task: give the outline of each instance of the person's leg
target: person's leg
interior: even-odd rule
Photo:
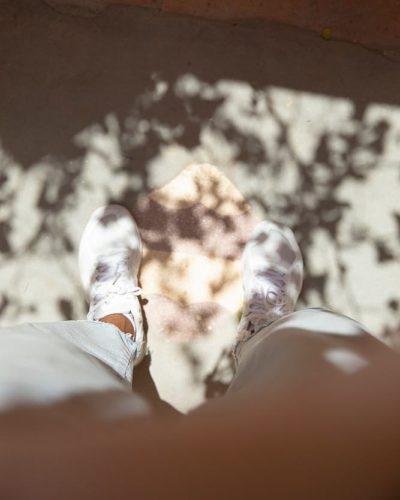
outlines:
[[[243,314],[238,327],[238,334],[236,344],[233,351],[234,359],[238,359],[241,349],[246,342],[260,331],[285,315],[293,312],[302,287],[303,277],[303,261],[300,249],[293,233],[288,227],[282,227],[265,220],[256,227],[243,252],[241,261],[242,265],[242,277],[244,296]]]
[[[90,219],[82,236],[79,255],[79,262],[82,281],[90,303],[88,320],[24,324],[9,328],[0,328],[0,411],[14,406],[32,404],[47,404],[78,395],[120,390],[122,398],[132,394],[132,368],[142,360],[146,351],[141,308],[138,298],[140,291],[137,285],[137,276],[141,255],[141,240],[135,223],[127,210],[118,206],[108,206],[96,210]]]
[[[146,353],[146,341],[144,332],[141,306],[138,297],[141,291],[138,285],[138,274],[142,252],[142,243],[137,225],[131,215],[124,207],[116,205],[111,205],[95,209],[87,224],[81,238],[79,250],[79,264],[82,284],[90,304],[88,315],[89,320],[97,321],[112,324],[121,331],[133,335],[138,349],[135,364],[140,363]]]
[[[298,390],[305,386],[314,384],[322,379],[343,378],[350,377],[374,364],[376,358],[392,358],[397,356],[384,344],[365,330],[363,326],[349,318],[329,311],[318,309],[306,309],[285,316],[263,329],[247,341],[242,347],[237,362],[237,369],[228,392],[230,396],[237,392],[245,392],[255,385],[264,386],[270,393],[289,390]]]
[[[246,379],[246,387],[240,388],[180,420],[156,419],[128,419],[121,423],[105,425],[93,417],[80,420],[79,427],[71,416],[71,408],[62,405],[0,415],[0,498],[91,499],[125,498],[133,494],[143,500],[167,497],[177,500],[196,499],[275,499],[335,500],[394,499],[399,498],[400,443],[398,429],[400,418],[400,363],[385,350],[377,352],[364,369],[344,374],[335,369],[309,372],[304,384],[295,385],[295,374],[289,378],[290,383],[276,384],[276,379],[286,374],[278,369],[272,378],[263,359],[270,339],[272,352],[280,345],[273,343],[273,334],[265,336],[260,332],[245,345],[240,355],[238,376]],[[307,363],[313,358],[302,348],[294,366],[300,374],[307,372]],[[245,376],[246,355],[259,367],[253,375]],[[257,360],[256,338],[260,344],[261,360]],[[281,369],[288,369],[288,362],[278,363]],[[276,342],[282,332],[277,329]],[[347,331],[356,333],[348,324]],[[274,362],[273,355],[265,361]],[[296,341],[294,330],[291,340]]]
[[[267,222],[258,225],[244,250],[242,260],[242,272],[244,291],[244,313],[239,326],[238,339],[234,351],[237,370],[229,390],[230,395],[238,391],[245,391],[255,384],[260,384],[270,391],[280,391],[284,389],[293,389],[303,384],[311,383],[324,375],[336,373],[344,376],[353,374],[369,365],[375,356],[384,353],[389,357],[392,353],[386,346],[371,335],[358,323],[350,318],[317,308],[294,312],[294,308],[302,286],[303,268],[301,253],[291,229]]]
[[[166,496],[176,499],[265,499],[384,499],[399,498],[398,472],[400,463],[398,423],[400,419],[400,371],[398,358],[367,334],[358,324],[347,318],[320,311],[306,311],[290,314],[298,289],[291,290],[289,300],[284,300],[286,286],[299,281],[286,280],[285,268],[291,270],[293,262],[290,251],[284,267],[250,268],[257,280],[246,280],[245,288],[246,304],[236,352],[238,371],[228,395],[177,422],[150,418],[144,421],[128,420],[124,425],[104,426],[92,419],[83,423],[78,446],[68,418],[64,417],[62,426],[52,424],[60,422],[60,409],[55,407],[31,416],[41,421],[45,418],[51,431],[39,433],[31,427],[17,424],[25,421],[18,415],[0,416],[0,487],[3,498],[37,497],[42,498],[124,498],[132,494],[144,500]],[[258,234],[258,242],[269,241],[271,248],[289,250],[275,229],[272,235]],[[263,248],[260,257],[268,255],[268,248]],[[251,304],[252,289],[256,300]]]
[[[134,325],[127,317],[122,314],[111,314],[106,316],[99,319],[99,321],[115,325],[119,330],[125,333],[129,333],[135,336],[135,330]]]
[[[30,323],[0,328],[0,411],[23,405],[46,405],[80,395],[100,394],[117,391],[130,396],[132,392],[132,372],[137,349],[132,336],[125,334],[110,324],[82,320],[78,321]]]

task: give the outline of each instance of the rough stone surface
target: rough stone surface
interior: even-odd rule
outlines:
[[[57,11],[64,14],[77,15],[88,17],[94,16],[100,12],[105,8],[112,3],[111,0],[42,0]]]

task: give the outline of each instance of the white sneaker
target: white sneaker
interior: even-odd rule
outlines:
[[[134,365],[138,364],[143,358],[146,352],[146,344],[143,327],[142,311],[138,297],[141,293],[137,278],[142,252],[142,244],[139,231],[134,220],[128,211],[124,207],[117,205],[110,205],[96,209],[88,221],[81,238],[79,250],[79,265],[82,284],[90,303],[89,311],[87,316],[88,320],[98,320],[110,314],[124,314],[132,323],[135,330],[135,341],[137,345],[137,354]]]
[[[237,362],[243,343],[267,326],[284,315],[293,312],[296,303],[301,290],[303,278],[303,261],[300,249],[293,233],[288,227],[282,227],[268,221],[264,221],[258,225],[246,245],[242,257],[242,275],[244,295],[244,304],[242,317],[238,327],[237,341],[233,351],[234,358]]]

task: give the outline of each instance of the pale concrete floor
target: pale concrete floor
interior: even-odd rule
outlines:
[[[292,28],[270,24],[206,22],[134,8],[112,7],[93,19],[63,16],[35,1],[0,1],[0,247],[1,324],[83,318],[87,308],[80,288],[76,257],[80,234],[93,208],[111,201],[125,204],[137,218],[146,247],[141,274],[149,331],[152,376],[162,397],[182,412],[223,391],[233,372],[228,353],[241,305],[239,257],[246,238],[257,220],[268,217],[293,226],[305,257],[306,275],[299,307],[322,305],[352,316],[392,346],[399,345],[400,318],[400,208],[399,197],[400,109],[398,99],[400,73],[398,64],[377,53],[346,43],[326,42],[315,35]],[[133,377],[139,390],[156,392],[147,374],[148,360]]]

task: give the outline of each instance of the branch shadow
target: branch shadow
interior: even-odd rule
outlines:
[[[370,107],[374,102],[397,107],[400,73],[396,65],[357,46],[341,43],[328,43],[300,30],[273,24],[210,22],[120,6],[112,7],[94,19],[65,17],[32,0],[5,0],[1,6],[0,33],[3,49],[0,61],[4,70],[0,83],[0,144],[0,250],[6,266],[22,255],[46,256],[44,239],[50,235],[52,255],[74,255],[78,247],[69,228],[88,199],[125,205],[138,221],[147,246],[156,252],[174,252],[179,242],[197,242],[203,251],[221,256],[227,240],[231,248],[222,255],[228,259],[237,258],[246,241],[237,226],[245,223],[239,218],[219,215],[218,199],[211,210],[200,204],[173,210],[145,196],[169,181],[191,161],[206,161],[217,164],[242,192],[246,201],[263,216],[292,227],[299,242],[307,271],[300,300],[301,304],[335,308],[329,291],[333,276],[355,313],[364,313],[349,285],[350,273],[358,258],[357,250],[367,244],[375,256],[374,269],[398,263],[400,235],[399,211],[389,206],[385,211],[397,230],[385,236],[368,227],[369,213],[352,215],[357,200],[342,194],[346,185],[367,186],[389,161],[387,150],[398,148],[400,133],[383,109],[374,117]],[[389,343],[397,344],[398,328],[385,323],[384,310],[398,316],[391,305],[400,299],[400,292],[393,291],[381,311],[383,325],[379,333]],[[1,316],[12,310],[16,321],[26,306],[24,298],[10,292],[8,284],[2,289]],[[333,256],[335,274],[326,266],[315,267],[316,238],[323,233]],[[84,304],[83,294],[71,293],[56,298],[60,315],[69,320],[76,314],[78,300]],[[325,98],[324,112],[332,115],[335,126],[328,120],[318,129],[318,107]],[[214,374],[206,383],[208,395],[220,390]],[[225,283],[216,281],[210,284],[211,293],[217,295]],[[26,233],[16,229],[27,216],[29,221]],[[223,231],[219,246],[215,227]],[[215,195],[218,187],[211,185],[210,192]],[[353,251],[353,262],[344,256]],[[305,154],[310,137],[314,141]]]

